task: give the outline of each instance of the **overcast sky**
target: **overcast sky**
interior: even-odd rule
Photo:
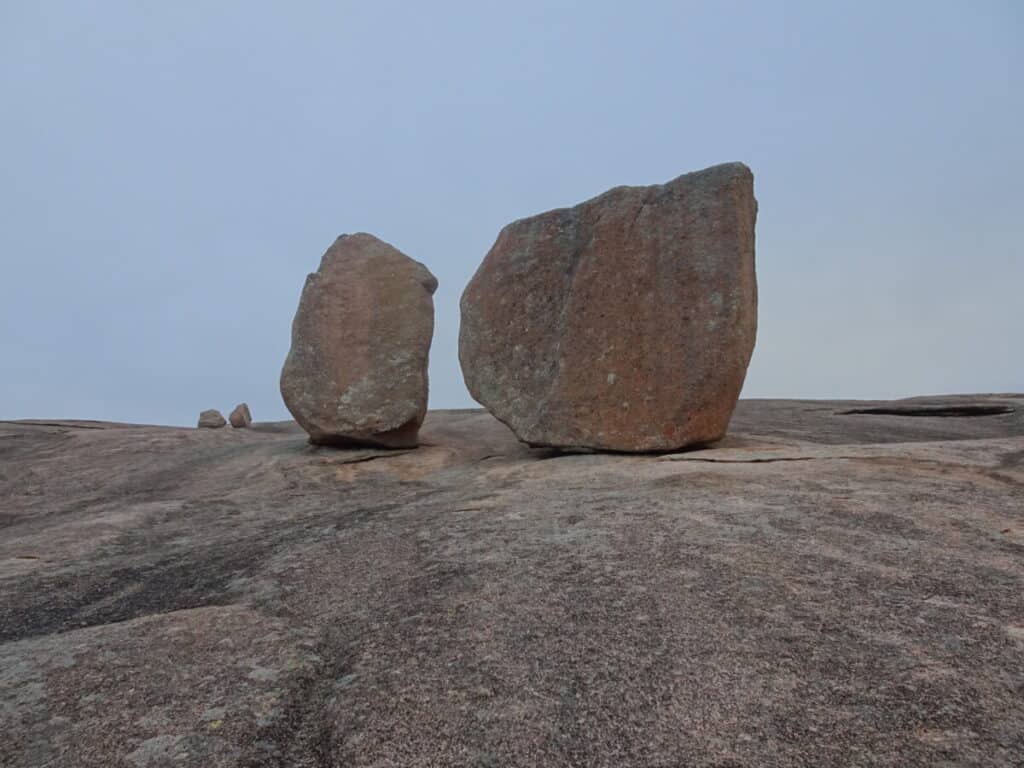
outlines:
[[[431,369],[431,408],[470,406],[457,361],[458,296],[503,225],[516,218],[581,201],[619,184],[651,184],[722,161],[743,160],[755,173],[761,329],[744,397],[876,398],[947,392],[1024,390],[1024,5],[1019,2],[451,2],[0,2],[0,287],[0,418],[72,417],[192,425],[201,409],[248,401],[257,420],[287,418],[277,380],[303,280],[339,232],[370,231],[426,264],[439,278]]]

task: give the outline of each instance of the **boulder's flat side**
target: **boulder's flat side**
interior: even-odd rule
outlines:
[[[118,766],[746,766],[1019,766],[1024,749],[1024,396],[1006,394],[876,403],[809,401],[740,401],[728,437],[717,448],[662,455],[567,454],[527,447],[490,415],[478,410],[429,412],[416,451],[312,447],[294,422],[212,430],[51,421],[0,423],[0,759],[2,768]]]
[[[743,384],[756,337],[758,307],[753,245],[757,210],[751,170],[741,163],[730,163],[683,175],[663,185],[616,188],[574,207],[550,211],[509,224],[502,231],[462,295],[459,353],[466,385],[473,396],[528,444],[628,451],[662,451],[718,440],[725,434]]]

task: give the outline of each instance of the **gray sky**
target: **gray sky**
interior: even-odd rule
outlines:
[[[1008,2],[429,2],[9,2],[0,3],[0,251],[3,298],[0,308],[0,418],[71,417],[192,425],[201,409],[248,401],[257,420],[286,418],[277,382],[303,280],[338,233],[368,230],[428,265],[440,280],[431,370],[431,408],[471,406],[457,363],[458,297],[502,226],[515,218],[578,202],[619,184],[650,184],[722,161],[741,160],[752,166],[760,208],[756,247],[761,298],[759,338],[744,397],[884,397],[943,392],[1024,390],[1024,149],[1024,3]]]

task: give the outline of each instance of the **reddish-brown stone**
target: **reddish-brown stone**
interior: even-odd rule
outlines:
[[[426,267],[368,233],[340,236],[323,257],[319,270],[308,276],[292,327],[292,344],[281,374],[281,392],[287,408],[316,444],[406,447],[417,445],[417,432],[426,412],[428,391],[427,368],[434,319],[432,295],[438,283]]]
[[[504,228],[463,294],[459,354],[469,393],[529,444],[627,451],[669,450],[723,438],[740,392],[755,342],[757,298],[754,259],[755,202],[751,170],[739,162],[686,174],[664,185],[616,188],[579,205],[516,221]]]
[[[247,428],[251,426],[252,422],[252,418],[250,410],[246,403],[241,403],[229,414],[229,422],[233,428]]]

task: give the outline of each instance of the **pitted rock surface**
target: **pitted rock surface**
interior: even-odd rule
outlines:
[[[463,294],[459,354],[469,392],[527,443],[538,446],[581,447],[625,451],[664,451],[723,438],[740,393],[756,337],[757,296],[754,261],[754,232],[757,208],[751,171],[741,163],[730,163],[687,174],[663,185],[616,188],[579,205],[516,221],[504,228]]]
[[[433,295],[438,283],[426,267],[370,234],[360,233],[340,236],[324,255],[318,271],[308,276],[293,324],[291,347],[281,374],[281,394],[290,412],[316,444],[410,447],[417,445],[417,433],[426,412],[428,393],[427,365],[434,321]]]

